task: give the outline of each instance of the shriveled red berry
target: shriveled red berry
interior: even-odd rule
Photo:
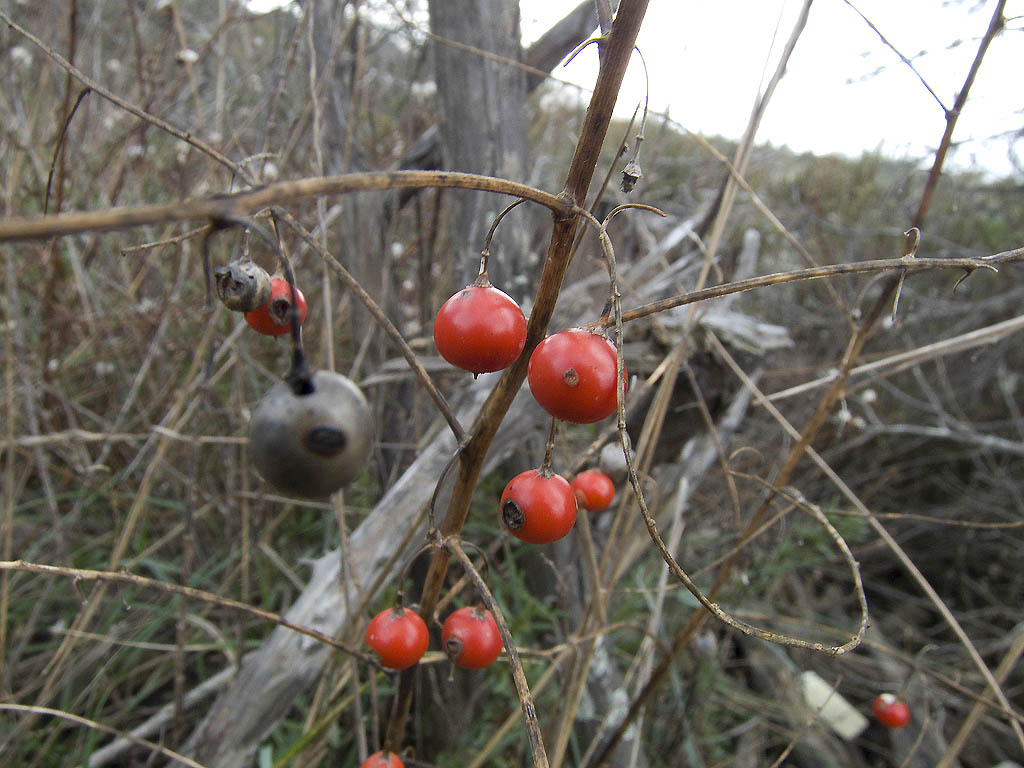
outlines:
[[[275,275],[271,282],[271,291],[270,300],[264,305],[254,310],[245,313],[245,320],[253,329],[262,334],[274,336],[284,335],[290,332],[292,311],[291,290],[287,281],[283,276]],[[298,308],[298,319],[300,327],[304,322],[307,312],[306,301],[301,291],[296,287],[295,291],[296,301]]]
[[[214,270],[214,284],[218,298],[230,310],[244,312],[255,310],[265,305],[270,301],[272,292],[272,280],[264,269],[246,257],[242,257]]]
[[[558,332],[542,340],[532,353],[528,369],[528,379],[531,392],[538,403],[555,418],[572,423],[592,423],[602,420],[616,411],[616,352],[613,344],[602,334],[578,328]],[[622,379],[626,379],[625,368]]]
[[[447,617],[442,628],[442,645],[447,656],[454,663],[462,668],[475,669],[487,667],[497,659],[501,652],[502,641],[495,619],[489,610],[475,607],[465,607],[456,610]]]
[[[612,504],[615,494],[615,486],[611,479],[601,471],[592,469],[582,471],[572,480],[571,485],[579,505],[591,511],[602,511]]]
[[[425,623],[418,613],[401,606],[397,606],[383,610],[377,614],[368,625],[365,638],[368,646],[377,653],[383,666],[393,669],[405,669],[414,665],[422,658],[429,644],[429,634]]]
[[[526,336],[526,321],[521,307],[510,297],[489,283],[469,285],[456,293],[445,302],[437,313],[434,324],[434,339],[439,353],[451,364],[475,374],[502,370],[516,360],[524,347]]]
[[[558,474],[532,469],[516,475],[506,486],[500,500],[500,511],[502,522],[512,535],[524,541],[537,544],[553,542],[565,536],[574,525],[578,510],[576,499],[568,482]]]

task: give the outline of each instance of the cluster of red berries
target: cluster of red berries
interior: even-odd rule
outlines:
[[[578,474],[571,483],[562,476],[542,467],[521,472],[506,485],[500,500],[500,511],[502,522],[512,535],[529,543],[540,544],[554,542],[567,535],[573,526],[580,506],[592,511],[603,511],[611,504],[615,494],[615,486],[609,477],[598,470],[586,470]]]
[[[535,400],[556,419],[577,424],[593,423],[609,417],[617,408],[617,357],[615,347],[602,332],[573,327],[548,336],[535,347],[528,365],[528,384]],[[484,271],[476,281],[450,297],[438,311],[434,325],[434,340],[440,354],[451,364],[475,374],[505,369],[519,357],[525,345],[527,326],[521,307],[508,295],[491,285]],[[614,496],[614,486],[609,478],[593,469],[582,473],[571,483],[545,466],[520,473],[509,482],[500,498],[501,521],[514,536],[530,543],[549,543],[564,537],[575,524],[579,504],[594,511],[608,507]]]
[[[418,613],[397,604],[377,614],[368,625],[365,637],[367,645],[376,653],[384,667],[399,670],[411,667],[421,659],[429,645],[429,633],[425,623]],[[483,608],[474,606],[457,609],[448,616],[442,626],[441,642],[446,655],[457,666],[468,669],[481,669],[493,663],[500,655],[502,642],[496,622],[491,612]]]
[[[539,343],[531,355],[528,370],[529,387],[536,401],[556,419],[581,424],[597,422],[611,415],[616,410],[616,348],[603,333],[573,327],[553,334]],[[449,298],[438,311],[434,324],[434,340],[440,355],[450,363],[475,375],[502,370],[517,360],[525,345],[527,326],[525,317],[517,302],[489,282],[483,273],[475,283],[462,289]]]

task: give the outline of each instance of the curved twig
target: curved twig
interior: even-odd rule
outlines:
[[[612,217],[623,209],[634,207],[655,210],[647,206],[621,206],[612,211],[600,225],[600,240],[610,272],[613,320],[616,327],[617,373],[617,396],[618,430],[631,486],[650,536],[674,576],[701,604],[713,616],[729,626],[745,634],[781,645],[809,649],[832,656],[838,656],[853,650],[859,646],[867,629],[868,619],[867,605],[857,563],[842,537],[821,513],[812,511],[842,551],[852,570],[861,608],[861,621],[857,633],[844,644],[830,646],[768,631],[746,623],[725,611],[701,591],[672,555],[659,534],[657,524],[649,510],[634,462],[625,423],[622,348],[622,316],[617,285],[613,247],[607,234],[606,227]]]
[[[539,768],[548,768],[548,759],[544,747],[543,738],[529,686],[519,656],[518,650],[501,610],[485,582],[456,538],[450,537],[443,540],[441,544],[463,567],[470,576],[482,598],[493,615],[503,642],[517,692],[519,696],[529,739],[534,767]]]
[[[205,768],[202,764],[168,748],[143,738],[136,737],[105,724],[65,711],[37,705],[25,705],[7,702],[0,702],[0,711],[22,712],[37,715],[46,715],[55,717],[112,735],[123,741],[142,747],[193,768]]]
[[[258,608],[245,603],[199,589],[149,578],[122,571],[103,571],[68,567],[16,560],[12,561],[0,561],[0,571],[18,571],[66,577],[75,581],[93,581],[133,585],[142,588],[152,589],[242,612],[302,634],[354,657],[378,670],[384,670],[375,659],[350,647],[346,644],[315,629],[291,621],[276,613]]]
[[[1009,722],[1020,743],[1024,745],[1024,729],[1014,716],[1014,711],[1000,685],[966,632],[941,597],[909,556],[878,519],[820,455],[816,450],[809,446],[805,446],[806,455],[825,475],[866,520],[935,607],[966,650],[972,661],[994,693],[1001,711]],[[800,434],[785,417],[750,380],[717,338],[710,331],[707,335],[715,350],[743,383],[783,429],[794,439],[799,439]]]
[[[485,237],[481,253],[479,270],[477,280],[486,280],[487,272],[487,263],[490,256],[490,243],[498,225],[505,215],[522,203],[526,202],[526,198],[520,198],[507,206],[495,217]]]
[[[701,302],[706,300],[785,283],[814,280],[844,275],[859,274],[905,270],[909,273],[939,269],[959,269],[964,270],[987,269],[998,272],[998,265],[1024,261],[1024,247],[982,258],[937,258],[905,260],[901,258],[873,260],[807,268],[764,275],[710,287],[666,298],[623,311],[622,322],[628,322],[639,319],[677,307]],[[610,325],[612,321],[606,318],[601,324]]]
[[[439,171],[398,171],[354,173],[336,176],[314,177],[274,183],[239,192],[171,203],[125,207],[93,212],[74,212],[45,216],[0,218],[0,242],[36,239],[87,232],[112,231],[153,224],[195,219],[212,220],[249,215],[267,207],[327,195],[339,195],[362,191],[402,188],[454,188],[474,190],[525,198],[549,208],[556,216],[571,216],[578,208],[569,199],[523,184],[495,177],[476,174]]]

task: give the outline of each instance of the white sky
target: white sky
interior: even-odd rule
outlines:
[[[878,149],[889,156],[919,158],[928,166],[945,127],[943,110],[916,76],[844,0],[814,0],[807,25],[761,125],[757,140],[801,151],[857,155]],[[736,139],[742,134],[755,97],[772,73],[802,4],[802,0],[651,0],[638,41],[650,74],[650,104],[693,131]],[[995,0],[854,0],[855,4],[913,64],[948,108],[965,78],[995,6]],[[1024,138],[1024,0],[1006,1],[1007,29],[992,43],[952,137],[962,145],[946,161],[960,167],[972,167],[1003,175],[1013,173],[1006,136],[1016,132]],[[576,0],[520,0],[524,43],[529,43],[578,4]],[[554,75],[588,89],[596,77],[596,51],[591,47]],[[628,116],[645,93],[640,63],[630,68],[619,101],[618,113]],[[250,0],[250,7],[283,5],[285,0]],[[1024,143],[1016,149],[1024,162]]]
[[[938,144],[945,126],[943,110],[914,74],[844,0],[814,0],[806,27],[759,129],[758,139],[804,152],[858,154],[875,149],[897,157],[924,157]],[[742,134],[755,97],[772,73],[802,5],[801,0],[651,0],[638,41],[650,75],[650,107],[665,111],[690,130],[736,138]],[[948,108],[963,83],[996,3],[992,0],[854,0],[857,7],[909,59]],[[990,47],[954,133],[954,142],[964,142],[953,158],[959,167],[982,167],[1003,175],[1011,173],[1006,141],[985,141],[992,135],[1024,130],[1024,31],[1024,0],[1007,0],[1008,28]],[[577,0],[521,0],[524,43],[534,38],[575,5]],[[586,51],[554,74],[581,85],[594,83],[597,51]],[[628,116],[643,97],[642,67],[632,67],[619,100],[619,111]],[[1024,140],[1017,150],[1024,156]]]

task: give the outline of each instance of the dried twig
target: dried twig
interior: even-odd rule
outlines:
[[[23,218],[15,217],[0,219],[0,242],[46,238],[86,232],[99,232],[126,229],[151,224],[198,219],[214,221],[249,215],[268,207],[328,195],[339,195],[362,191],[402,188],[458,188],[490,192],[525,198],[543,205],[559,216],[572,216],[574,202],[561,195],[554,195],[521,183],[475,174],[437,171],[391,171],[346,174],[341,176],[315,177],[264,185],[246,191],[172,203],[110,209],[105,211],[73,213]]]
[[[113,735],[120,739],[135,745],[140,746],[171,759],[179,761],[184,765],[194,768],[204,768],[203,765],[162,745],[128,734],[93,720],[64,711],[42,706],[0,702],[0,710],[50,716],[55,717]]]
[[[356,650],[344,643],[315,629],[295,623],[274,612],[264,610],[248,604],[188,586],[153,579],[121,571],[103,571],[74,568],[16,560],[12,561],[0,561],[0,571],[19,571],[70,578],[74,581],[96,581],[104,583],[125,584],[182,596],[186,598],[249,614],[257,618],[282,626],[346,653],[379,670],[381,666],[371,656]]]
[[[503,614],[484,580],[480,575],[456,538],[446,538],[440,543],[464,568],[489,609],[493,615],[501,635],[517,692],[520,700],[530,744],[533,764],[537,768],[548,768],[548,759],[544,747],[543,738],[529,686],[519,656],[519,652]]]

